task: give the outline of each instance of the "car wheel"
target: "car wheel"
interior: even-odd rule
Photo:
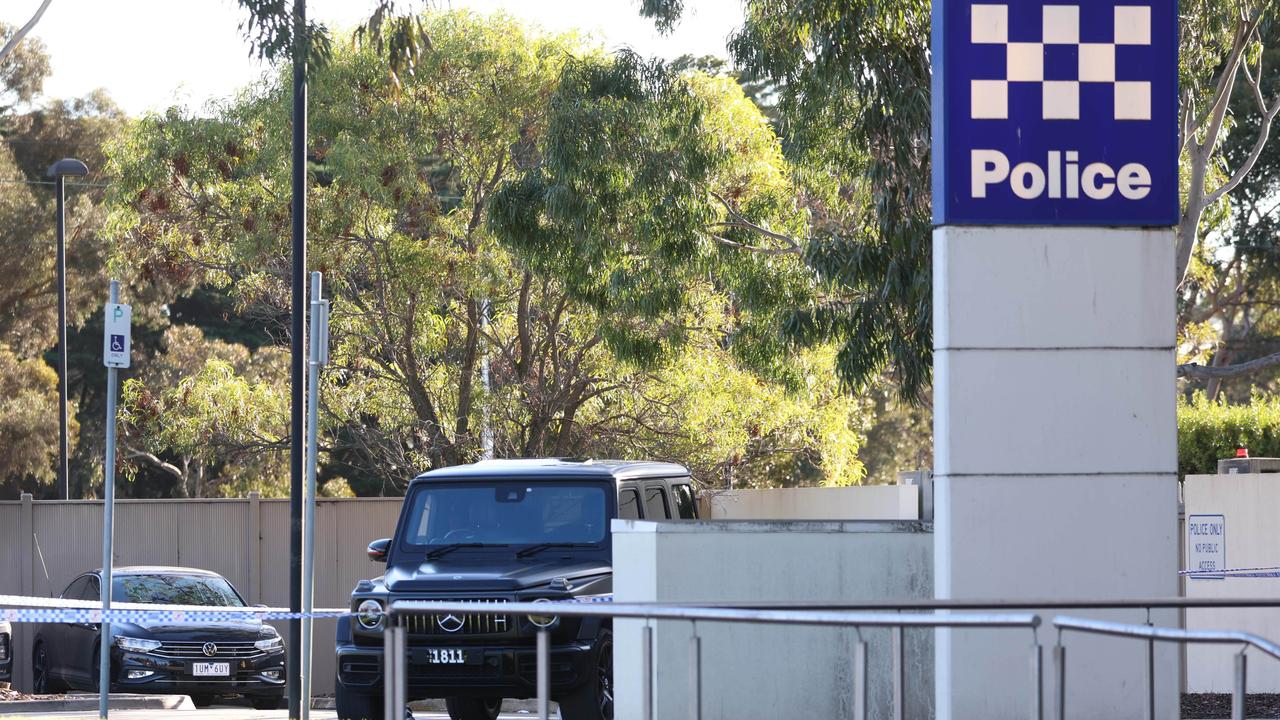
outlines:
[[[274,696],[272,697],[255,697],[251,698],[251,704],[254,709],[259,710],[272,710],[281,709],[285,704],[283,697]]]
[[[613,652],[611,631],[606,628],[600,630],[595,642],[591,658],[592,673],[585,684],[577,690],[562,699],[559,705],[562,718],[566,720],[613,720]]]
[[[37,644],[33,651],[32,671],[33,679],[33,694],[38,695],[44,695],[56,693],[62,689],[61,684],[54,680],[51,676],[47,651],[45,646],[43,642]]]
[[[335,703],[338,720],[384,720],[384,699],[382,693],[372,694],[359,692],[345,688],[340,681],[335,680]]]
[[[503,698],[446,698],[446,708],[451,720],[496,720],[500,714]]]

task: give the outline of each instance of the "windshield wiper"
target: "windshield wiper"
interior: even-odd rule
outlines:
[[[544,550],[552,548],[596,548],[600,546],[596,543],[568,542],[548,542],[531,545],[516,552],[516,558],[522,558],[534,555]]]
[[[509,545],[503,544],[494,544],[474,542],[461,542],[440,546],[426,553],[425,558],[429,560],[433,560],[459,549],[466,548],[497,547],[506,547]]]

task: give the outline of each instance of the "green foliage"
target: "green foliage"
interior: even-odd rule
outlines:
[[[19,358],[7,347],[0,343],[0,472],[10,477],[30,478],[42,483],[51,483],[56,477],[54,466],[58,457],[59,422],[56,410],[58,406],[58,391],[57,376],[53,369],[39,360]],[[73,442],[79,427],[73,422],[69,429]]]
[[[702,288],[733,297],[722,339],[741,361],[773,377],[785,377],[785,352],[778,329],[783,312],[809,301],[816,287],[790,239],[804,227],[776,135],[734,80],[697,73],[675,74],[664,65],[624,52],[611,59],[590,59],[569,64],[552,99],[541,161],[498,191],[491,204],[490,227],[535,272],[562,280],[569,295],[612,318],[603,335],[613,352],[648,367],[681,348],[688,340]],[[767,228],[774,236],[761,241],[755,228]]]
[[[44,79],[50,74],[49,57],[44,43],[37,38],[27,37],[14,48],[0,65],[0,118],[11,111],[18,105],[31,102],[41,93]],[[0,45],[13,36],[19,27],[0,21]],[[0,131],[5,127],[0,123]]]
[[[284,351],[272,346],[251,354],[242,346],[207,340],[195,326],[177,326],[166,332],[166,351],[148,365],[143,376],[125,381],[121,398],[121,458],[132,472],[146,466],[171,475],[179,496],[198,497],[218,494],[239,496],[252,489],[270,496],[285,493],[288,486],[287,446],[279,440],[287,434],[289,412],[287,356]],[[176,462],[168,463],[158,457],[166,452],[176,457]]]
[[[1255,396],[1248,404],[1236,405],[1208,400],[1203,393],[1196,393],[1190,400],[1180,399],[1178,409],[1178,471],[1181,476],[1192,474],[1216,474],[1218,459],[1233,457],[1237,448],[1247,448],[1253,457],[1280,457],[1280,398],[1273,396]]]
[[[420,21],[433,42],[417,59],[416,72],[391,79],[387,58],[372,47],[340,43],[311,77],[309,255],[333,301],[332,348],[321,397],[322,478],[361,493],[397,493],[408,478],[427,468],[476,459],[487,426],[498,456],[648,456],[690,461],[708,483],[736,474],[744,482],[857,482],[861,408],[840,393],[835,378],[816,360],[789,361],[769,330],[783,308],[810,293],[812,280],[795,253],[745,254],[724,244],[749,239],[729,209],[789,233],[803,225],[775,136],[757,109],[730,78],[691,74],[668,85],[669,113],[657,118],[629,99],[654,87],[615,87],[611,62],[575,37],[530,31],[508,17],[455,12],[425,14]],[[111,228],[118,240],[112,268],[149,292],[170,298],[214,292],[232,299],[236,316],[258,320],[259,337],[285,337],[289,274],[288,78],[283,71],[201,118],[175,110],[137,120],[110,146]],[[176,477],[194,494],[238,488],[251,452],[267,456],[256,467],[267,493],[275,487],[274,457],[285,429],[274,418],[254,428],[212,411],[220,403],[255,408],[272,418],[284,379],[250,378],[255,353],[226,356],[230,342],[170,338],[161,361],[185,369],[165,375],[146,369],[127,394],[137,466]],[[648,197],[597,203],[581,227],[549,219],[543,239],[574,240],[599,257],[594,266],[578,263],[575,249],[496,238],[491,229],[528,216],[500,212],[494,194],[538,181],[557,153],[573,153],[574,132],[613,136],[619,143],[589,182],[594,192],[640,185]],[[685,133],[691,106],[706,137],[701,155],[673,177],[670,153],[628,157],[622,144],[630,131],[650,137]],[[721,223],[716,237],[680,237],[668,231],[695,222]],[[563,103],[598,103],[594,122],[570,116]],[[478,376],[487,357],[492,387],[484,389]],[[566,187],[557,197],[571,206],[580,195]],[[703,186],[692,194],[681,177],[698,177]],[[665,202],[670,193],[683,193],[683,206]]]

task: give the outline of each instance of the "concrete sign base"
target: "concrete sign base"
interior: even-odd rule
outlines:
[[[1174,315],[1174,235],[1171,230],[1058,227],[947,227],[934,232],[935,452],[935,594],[940,599],[1035,599],[1169,597],[1178,593]],[[937,651],[937,718],[1026,718],[1032,644],[1025,632],[939,632]],[[1069,717],[1141,718],[1147,701],[1147,645],[1140,641],[1072,635],[1065,637]],[[1175,647],[1155,648],[1157,718],[1178,718],[1178,667]],[[1147,612],[1040,611],[1047,622],[1057,613],[1147,623]],[[1045,626],[1037,639],[1044,648],[1045,703],[1052,697],[1051,651],[1058,633]],[[1176,611],[1151,614],[1154,624],[1176,625]]]

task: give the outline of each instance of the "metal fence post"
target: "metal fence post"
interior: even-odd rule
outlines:
[[[904,632],[902,626],[895,626],[891,629],[892,637],[892,690],[893,694],[892,703],[892,719],[897,720],[905,720],[905,692],[904,688],[905,682],[905,661]]]
[[[536,674],[537,706],[539,720],[549,720],[549,687],[550,683],[549,654],[550,649],[549,634],[547,630],[541,628],[537,634],[537,665]]]
[[[1055,674],[1055,704],[1054,720],[1066,720],[1065,705],[1066,688],[1065,683],[1066,672],[1065,657],[1065,649],[1061,644],[1061,638],[1053,650],[1053,659]]]
[[[642,710],[641,714],[642,720],[653,720],[653,663],[652,659],[653,653],[653,627],[646,622],[642,629],[641,663],[643,672],[642,683]]]
[[[395,642],[398,670],[395,676],[394,715],[389,716],[387,720],[402,720],[408,703],[407,696],[407,678],[409,670],[409,662],[407,656],[407,629],[405,625],[397,623],[393,630]]]
[[[393,632],[396,616],[389,611],[384,617],[384,670],[383,674],[384,692],[384,717],[388,720],[400,720],[395,711],[395,691],[397,683],[396,676],[400,669],[401,662],[396,653],[396,639]],[[399,714],[403,716],[403,709]]]
[[[1037,642],[1033,644],[1030,665],[1032,688],[1032,704],[1030,717],[1034,720],[1043,720],[1043,678],[1042,671],[1043,659],[1042,646]]]
[[[1147,702],[1145,720],[1155,720],[1156,697],[1155,680],[1155,639],[1148,639],[1147,646],[1146,664],[1147,676]],[[1147,616],[1147,626],[1154,627],[1151,618],[1151,608],[1146,608]]]
[[[1247,657],[1243,650],[1234,657],[1234,677],[1232,699],[1232,720],[1245,720]]]
[[[867,711],[867,643],[861,640],[861,634],[854,646],[853,659],[853,720],[868,720]]]
[[[697,633],[696,623],[692,623],[691,628],[691,634],[689,646],[689,670],[690,720],[701,720],[701,686],[700,665],[701,651],[700,638]]]

